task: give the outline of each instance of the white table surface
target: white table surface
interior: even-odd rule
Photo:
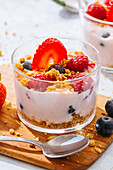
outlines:
[[[73,14],[67,11],[62,7],[50,0],[0,0],[0,50],[2,51],[3,55],[0,59],[0,64],[5,64],[10,62],[10,58],[12,53],[16,47],[17,47],[23,42],[37,37],[44,36],[65,36],[83,38],[81,32],[81,26],[79,16],[78,14]],[[0,170],[26,170],[44,169],[37,166],[32,165],[6,156],[0,155]],[[90,170],[109,170],[113,169],[113,144],[111,144],[107,150],[105,152],[89,169]],[[98,93],[108,96],[109,96],[113,97],[113,74],[101,73],[101,77],[100,82]],[[17,34],[14,37],[13,33]]]

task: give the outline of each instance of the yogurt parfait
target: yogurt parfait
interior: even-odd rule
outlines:
[[[12,63],[14,70],[14,78],[16,98],[18,115],[20,119],[24,124],[33,129],[44,132],[49,133],[64,133],[74,131],[80,129],[90,123],[94,117],[95,113],[96,97],[99,80],[101,59],[100,54],[93,46],[80,40],[73,38],[50,38],[46,37],[32,40],[23,44],[15,50],[12,56]]]
[[[113,0],[101,0],[97,1],[93,0],[93,1],[80,0],[79,2],[81,21],[82,19],[82,24],[84,35],[85,41],[87,41],[96,47],[100,52],[102,56],[102,68],[107,71],[113,71]]]

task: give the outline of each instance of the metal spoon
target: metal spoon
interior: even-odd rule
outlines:
[[[61,135],[54,138],[45,143],[38,142],[34,140],[27,139],[18,137],[2,136],[0,136],[0,141],[17,141],[21,142],[30,143],[35,145],[41,148],[44,155],[50,158],[58,158],[67,156],[75,153],[80,151],[86,147],[87,147],[89,143],[89,139],[87,137],[80,135],[73,134],[69,134],[67,135]]]

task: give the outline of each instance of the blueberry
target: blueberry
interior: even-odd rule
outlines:
[[[113,119],[113,99],[109,99],[106,103],[105,105],[105,109],[108,114],[108,116],[112,117]]]
[[[99,42],[100,46],[102,46],[103,48],[104,45],[101,41],[100,44]]]
[[[103,39],[104,38],[108,38],[110,35],[111,34],[106,32],[102,34]]]
[[[28,61],[24,61],[26,62],[21,63],[24,68],[24,69],[31,70],[32,70],[32,64]]]
[[[75,110],[72,105],[70,105],[68,111],[68,113],[74,113],[75,111]]]
[[[65,71],[64,67],[58,64],[56,64],[51,66],[50,66],[49,70],[55,69],[59,71],[61,75],[62,72],[64,75]]]
[[[23,106],[20,102],[20,107],[23,111]]]
[[[101,117],[97,120],[96,124],[96,128],[98,132],[98,134],[102,135],[103,136],[108,136],[112,134],[113,130],[113,119],[109,117]]]

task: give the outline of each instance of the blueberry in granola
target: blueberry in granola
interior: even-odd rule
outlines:
[[[24,68],[24,69],[31,70],[32,70],[32,64],[28,61],[23,62],[21,63]]]
[[[61,75],[61,73],[65,74],[65,70],[64,67],[59,64],[55,64],[51,66],[50,66],[49,70],[55,69],[59,71],[60,73]]]

